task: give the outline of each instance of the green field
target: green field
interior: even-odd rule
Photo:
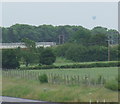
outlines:
[[[96,62],[92,61],[94,62],[75,62],[70,60],[64,59],[66,58],[57,57],[55,62],[54,65],[58,66],[62,65],[66,65],[79,64],[85,64],[98,63],[108,63],[108,61],[95,61]],[[109,61],[110,62],[119,62],[117,61]]]
[[[106,81],[110,80],[114,80],[114,79],[118,78],[118,67],[103,67],[101,68],[85,68],[69,69],[51,69],[43,70],[45,69],[41,70],[13,70],[3,71],[3,76],[18,77],[22,78],[31,79],[37,80],[39,75],[46,74],[49,76],[52,74],[54,76],[62,76],[60,77],[68,76],[70,78],[75,76],[75,77],[79,76],[80,78],[81,79],[85,77],[86,76],[91,80],[96,80],[100,77],[98,76],[102,76]]]
[[[116,67],[110,67],[106,68],[88,68],[70,69],[56,69],[38,70],[33,70],[23,71],[19,70],[19,71],[14,70],[8,71],[3,71],[3,95],[6,96],[10,96],[24,98],[41,100],[46,101],[64,102],[68,101],[75,102],[87,102],[91,99],[93,101],[98,101],[96,100],[103,102],[104,100],[107,102],[116,102],[118,101],[117,96],[118,98],[118,93],[117,91],[113,91],[105,88],[104,86],[94,85],[91,86],[82,84],[77,85],[75,84],[71,85],[63,83],[59,84],[52,83],[42,84],[37,79],[37,75],[45,73],[48,75],[52,73],[54,75],[62,75],[64,78],[64,75],[68,75],[70,77],[79,75],[81,78],[85,76],[86,75],[88,75],[90,79],[98,79],[99,75],[102,75],[106,80],[107,81],[115,79],[118,77],[118,68]]]
[[[102,67],[104,68],[85,68],[71,69],[55,69],[41,70],[29,70],[37,73],[39,72],[42,73],[48,73],[46,74],[51,73],[65,75],[73,76],[76,75],[81,75],[79,76],[84,77],[86,75],[90,76],[92,78],[96,78],[100,75],[102,75],[104,78],[109,79],[113,79],[118,77],[118,67],[106,67],[108,68],[104,67],[106,68]]]

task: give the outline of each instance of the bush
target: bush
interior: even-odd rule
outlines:
[[[2,68],[5,69],[15,69],[20,67],[19,61],[16,54],[15,50],[11,49],[6,49],[8,50],[2,50]]]
[[[116,80],[113,80],[106,82],[105,87],[109,89],[114,91],[118,91],[118,82]]]
[[[51,65],[55,62],[56,58],[56,57],[52,51],[52,50],[48,48],[46,49],[45,49],[41,52],[40,57],[40,61],[39,62],[44,65]]]
[[[48,78],[46,74],[42,74],[44,75],[40,75],[38,78],[41,83],[48,83]]]

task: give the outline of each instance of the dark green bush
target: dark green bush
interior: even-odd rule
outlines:
[[[41,83],[48,83],[48,78],[46,74],[43,74],[38,77],[38,78]]]
[[[4,49],[6,50],[2,50],[2,68],[5,69],[15,69],[20,67],[19,60],[14,49]]]
[[[51,65],[55,62],[56,58],[56,57],[52,50],[48,48],[45,49],[41,52],[40,57],[39,63],[41,63],[43,65]]]
[[[105,86],[106,88],[114,91],[118,91],[118,81],[114,80],[113,80],[106,82]]]

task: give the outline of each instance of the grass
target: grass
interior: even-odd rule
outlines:
[[[22,79],[18,77],[18,79],[16,76],[10,77],[4,77],[3,75],[3,81],[2,92],[3,96],[8,96],[24,98],[31,99],[46,101],[57,102],[89,102],[90,98],[92,101],[92,102],[96,102],[97,100],[100,102],[104,102],[102,101],[106,100],[106,102],[118,102],[118,92],[107,89],[105,87],[101,86],[93,86],[77,85],[51,84],[52,83],[42,84],[38,82],[40,81],[33,79],[35,80],[28,80]],[[27,70],[27,71],[36,73],[44,73],[48,74],[52,73],[58,75],[56,74],[63,75],[67,75],[71,76],[78,75],[82,77],[83,77],[86,75],[87,75],[91,78],[98,79],[99,75],[102,75],[108,82],[108,80],[112,80],[118,77],[118,67],[103,67],[99,68],[83,68],[65,69],[58,69],[36,70]],[[56,63],[55,61],[54,65],[64,65],[72,64],[76,63],[71,61],[63,58],[57,58]],[[95,63],[93,62],[83,62],[83,64],[90,63]],[[23,74],[23,71],[19,71],[19,75]],[[36,66],[34,65],[33,65],[29,67]],[[14,73],[14,69],[12,72]],[[26,66],[21,66],[24,67]],[[105,63],[104,61],[103,63]]]
[[[54,65],[58,66],[62,65],[66,65],[79,64],[85,64],[98,63],[108,63],[108,61],[94,61],[96,62],[92,61],[94,62],[76,62],[69,60],[66,59],[61,57],[57,57],[55,62]],[[110,62],[119,62],[117,61],[109,61]]]
[[[3,77],[3,89],[2,89],[4,97],[5,96],[19,97],[22,98],[33,99],[45,101],[60,102],[87,102],[91,99],[93,101],[98,101],[96,100],[103,102],[104,98],[106,101],[107,102],[117,102],[118,100],[118,93],[115,91],[109,90],[103,87],[96,86],[92,87],[82,86],[71,86],[63,85],[45,84],[41,84],[37,81],[26,80],[14,78],[8,78]]]
[[[55,69],[39,70],[17,70],[3,71],[3,75],[5,75],[5,77],[7,73],[7,76],[11,76],[14,77],[19,78],[17,77],[23,78],[23,77],[27,79],[36,80],[38,80],[38,76],[42,74],[47,74],[49,76],[50,74],[54,75],[58,75],[64,78],[64,76],[68,76],[70,78],[76,76],[76,77],[79,76],[81,81],[82,81],[83,77],[84,79],[86,75],[89,79],[89,80],[93,81],[97,81],[100,76],[106,80],[104,81],[115,80],[117,77],[118,79],[118,67],[101,67],[99,68],[84,68],[68,69]],[[50,79],[51,81],[51,76]]]
[[[70,75],[68,76],[80,75],[81,77],[85,77],[83,76],[87,75],[91,78],[95,78],[95,79],[99,77],[101,74],[105,79],[109,80],[114,79],[118,77],[118,67],[104,67],[100,68],[85,68],[71,69],[55,69],[41,70],[30,70],[32,73],[32,71],[38,73],[38,72],[41,73],[46,73],[47,74],[52,73],[62,75]]]
[[[57,57],[55,63],[53,64],[57,66],[64,65],[68,65],[76,63],[70,60],[68,60],[66,59],[61,57]]]

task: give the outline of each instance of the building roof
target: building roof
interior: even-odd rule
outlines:
[[[25,43],[21,43],[23,42],[19,43],[0,43],[0,49],[13,48],[18,48],[18,47],[22,48],[26,48]],[[56,45],[56,43],[54,42],[36,42],[36,47],[48,47]]]

